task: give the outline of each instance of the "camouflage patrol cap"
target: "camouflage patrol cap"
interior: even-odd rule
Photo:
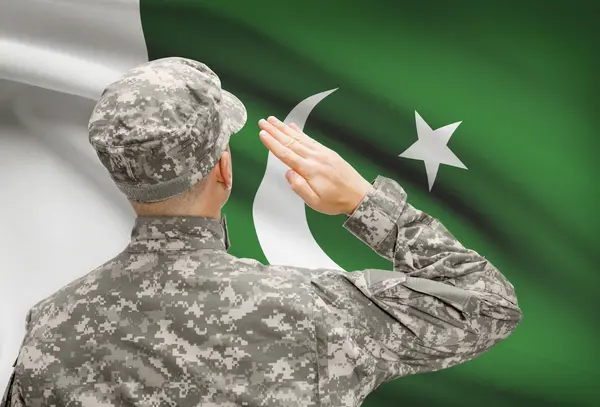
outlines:
[[[220,78],[204,64],[193,60],[175,57],[151,61],[132,69],[106,88],[94,109],[88,125],[89,140],[101,161],[118,187],[129,199],[140,202],[154,202],[163,200],[183,192],[204,178],[216,164],[224,151],[231,135],[241,130],[247,120],[245,106],[233,95],[221,89]]]

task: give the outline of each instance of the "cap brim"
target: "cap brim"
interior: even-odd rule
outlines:
[[[220,112],[222,120],[223,131],[231,135],[240,131],[244,126],[247,120],[247,113],[244,105],[236,96],[222,89],[222,97],[220,109]]]

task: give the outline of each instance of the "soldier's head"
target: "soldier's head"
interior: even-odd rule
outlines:
[[[236,97],[222,89],[218,76],[204,64],[188,59],[173,57],[148,62],[131,70],[106,88],[93,111],[88,126],[90,142],[115,183],[132,204],[138,215],[191,216],[218,212],[228,199],[232,185],[232,166],[229,138],[244,126],[246,119],[246,109]]]

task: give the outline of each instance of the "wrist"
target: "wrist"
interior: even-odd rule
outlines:
[[[369,193],[375,190],[374,186],[370,183],[364,179],[364,183],[361,184],[352,195],[352,199],[350,201],[348,208],[345,213],[346,215],[351,216],[356,210],[361,203]]]

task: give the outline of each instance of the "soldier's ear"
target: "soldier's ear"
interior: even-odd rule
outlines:
[[[227,189],[231,189],[232,180],[232,176],[231,157],[230,152],[228,147],[222,154],[216,167],[216,171],[217,181],[224,184]]]

